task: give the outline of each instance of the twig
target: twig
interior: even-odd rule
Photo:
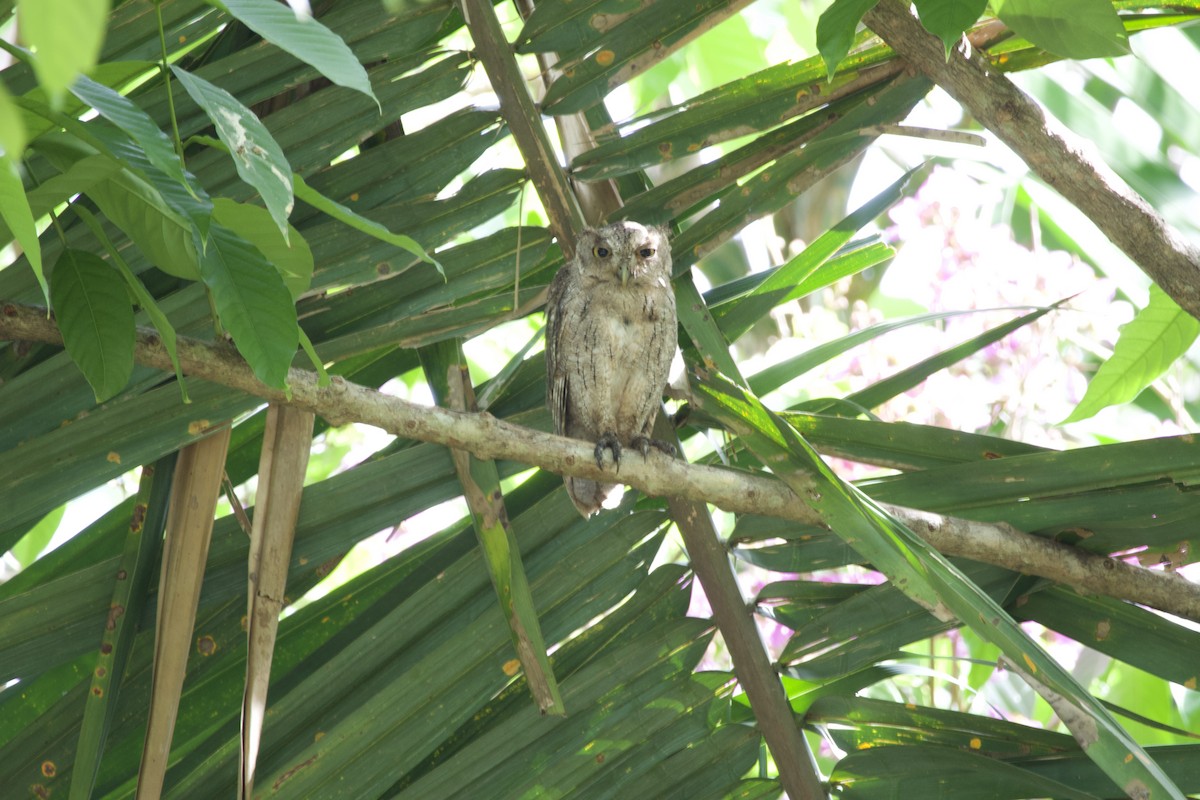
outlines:
[[[651,496],[670,496],[711,503],[727,511],[778,517],[806,524],[820,524],[820,518],[783,483],[771,477],[741,471],[690,464],[653,452],[644,459],[625,459],[619,477],[596,464],[590,444],[507,423],[486,413],[468,413],[418,405],[335,377],[332,385],[320,387],[315,373],[292,368],[288,375],[292,397],[257,380],[249,366],[231,349],[180,336],[178,343],[179,360],[184,373],[275,402],[288,403],[313,411],[335,426],[353,421],[373,425],[393,434],[467,450],[484,459],[507,459],[536,466],[558,474],[598,480],[619,480]],[[1006,524],[978,522],[895,506],[883,506],[941,552],[1043,577],[1086,591],[1131,601],[1200,622],[1200,587],[1173,573],[1156,572],[1019,531]],[[5,303],[0,306],[0,338],[62,344],[62,334],[43,308]],[[173,373],[172,362],[155,331],[138,328],[134,358],[142,364]]]

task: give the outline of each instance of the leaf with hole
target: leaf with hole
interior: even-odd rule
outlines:
[[[225,90],[175,65],[172,70],[190,96],[205,112],[214,125],[219,137],[227,147],[240,177],[256,189],[285,239],[289,236],[288,218],[294,206],[291,168],[283,151],[265,126],[253,112]]]

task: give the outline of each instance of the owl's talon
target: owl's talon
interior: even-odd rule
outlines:
[[[644,436],[637,436],[632,440],[631,445],[640,451],[644,459],[648,454],[652,446],[670,457],[674,457],[677,452],[674,445],[665,441]]]
[[[606,432],[596,442],[594,453],[598,467],[603,468],[603,456],[604,450],[608,449],[612,454],[615,467],[619,470],[621,451],[621,446],[619,441],[615,434],[611,432]]]

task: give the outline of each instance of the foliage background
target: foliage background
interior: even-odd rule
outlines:
[[[745,214],[705,229],[703,210],[733,205],[725,185],[688,207],[684,242],[712,246],[691,274],[718,316],[789,259],[930,155],[900,201],[845,244],[846,274],[824,267],[804,297],[754,306],[753,327],[727,347],[743,376],[777,372],[762,400],[771,408],[815,412],[805,433],[868,492],[900,504],[993,520],[1154,564],[1165,557],[1189,573],[1194,463],[1187,437],[1108,452],[1116,443],[1191,432],[1199,392],[1188,342],[1152,352],[1118,375],[1138,399],[1060,427],[1132,319],[1149,304],[1149,280],[993,140],[984,149],[887,137],[794,200],[762,192]],[[498,461],[507,502],[570,717],[541,720],[513,666],[508,634],[471,538],[462,491],[443,447],[319,424],[287,589],[298,602],[280,625],[258,793],[303,796],[569,795],[758,797],[778,794],[774,770],[749,716],[660,502],[630,494],[621,509],[585,525],[574,516],[554,476]],[[412,400],[433,402],[416,350],[461,337],[472,379],[494,415],[544,429],[536,303],[559,258],[517,146],[507,135],[459,12],[443,2],[400,4],[386,12],[373,0],[315,9],[367,66],[384,114],[360,93],[311,81],[317,73],[202,2],[162,2],[171,59],[226,88],[262,117],[295,171],[315,189],[432,251],[448,276],[299,202],[290,220],[313,251],[312,283],[296,295],[297,319],[332,371]],[[138,631],[105,702],[103,726],[83,719],[139,477],[128,467],[158,460],[204,431],[181,422],[238,418],[227,471],[245,505],[253,505],[263,414],[256,399],[193,379],[186,407],[174,382],[141,366],[102,404],[59,348],[14,342],[2,351],[4,559],[0,771],[7,787],[109,797],[132,795],[144,733],[157,572],[127,610]],[[846,796],[877,796],[930,775],[951,783],[921,788],[929,796],[1112,796],[1117,787],[1090,765],[1052,708],[1011,671],[996,668],[997,648],[968,630],[950,629],[899,596],[863,557],[832,541],[796,547],[812,530],[717,512],[822,773]],[[1194,624],[996,568],[960,562],[1093,695],[1120,708],[1122,724],[1184,791],[1197,791]],[[1146,31],[1129,39],[1137,57],[1056,63],[1015,76],[1059,118],[1094,137],[1104,159],[1178,227],[1195,237],[1200,105],[1186,65],[1199,62],[1195,26]],[[816,56],[817,6],[759,0],[607,95],[607,114],[621,122],[647,114],[715,143],[660,165],[641,159],[653,186],[687,175],[777,126],[765,116],[728,142],[692,98],[737,103],[747,74]],[[245,538],[224,505],[210,553],[165,790],[171,797],[234,792],[242,678]],[[40,224],[48,275],[62,243],[113,259],[68,203],[95,211],[114,244],[180,334],[214,337],[204,285],[155,268],[144,247],[155,226],[187,206],[125,142],[126,127],[93,120],[86,126],[153,189],[150,202],[125,216],[79,173]],[[152,77],[159,46],[154,4],[131,0],[112,9],[96,79],[132,98],[164,132],[171,129],[161,79]],[[950,441],[930,431],[915,452],[893,451],[895,423],[922,424],[1056,448],[1102,445],[1070,464],[1065,482],[1030,492],[1049,477],[1032,446],[1005,450],[1031,478],[1019,496],[995,484],[975,450],[1006,447],[997,440],[957,439],[958,478],[939,495],[919,486],[920,472],[943,467]],[[21,59],[2,74],[32,147],[6,153],[30,198],[63,169],[38,134],[62,122]],[[255,202],[225,153],[192,143],[185,164],[210,196]],[[861,345],[801,373],[793,358],[887,319],[990,308],[860,336]],[[701,429],[703,421],[682,430],[689,460],[757,465],[738,438]],[[31,304],[42,296],[21,248],[10,247],[0,298]],[[933,372],[856,409],[824,400],[853,397],[928,359]],[[960,125],[956,106],[935,91],[908,116],[911,125]],[[991,342],[985,333],[1025,312],[1071,297],[1067,305]],[[593,34],[560,22],[552,49],[594,52]],[[215,133],[175,85],[180,134]],[[630,170],[621,189],[646,215],[673,216],[659,196],[641,195]],[[605,141],[615,164],[632,157],[633,139]],[[510,40],[522,41],[515,8],[499,5]],[[1058,56],[1008,42],[1035,64]],[[787,165],[783,155],[741,185]],[[670,23],[645,12],[642,29]],[[972,355],[942,354],[964,341]],[[1163,522],[1137,524],[1152,509]]]

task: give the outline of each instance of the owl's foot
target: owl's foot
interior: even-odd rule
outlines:
[[[612,452],[614,465],[619,469],[621,450],[621,445],[616,435],[611,432],[606,432],[596,442],[594,453],[598,467],[603,468],[603,454],[606,449]]]
[[[665,441],[644,436],[637,436],[632,440],[631,445],[637,449],[645,458],[652,447],[659,450],[670,457],[674,457],[677,451],[674,445]]]

